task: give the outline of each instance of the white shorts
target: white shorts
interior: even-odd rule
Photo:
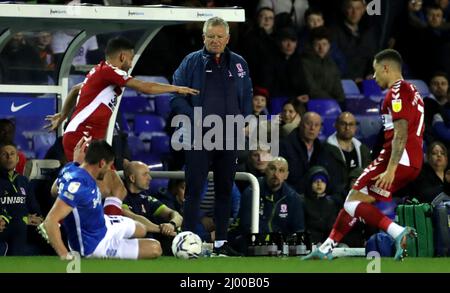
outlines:
[[[104,237],[100,242],[92,254],[86,257],[95,258],[104,258],[127,259],[138,259],[139,248],[138,239],[128,239],[134,235],[136,224],[133,219],[121,216],[112,216],[104,215],[107,231]]]

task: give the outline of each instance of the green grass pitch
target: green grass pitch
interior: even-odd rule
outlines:
[[[171,257],[162,257],[155,260],[141,260],[137,261],[121,260],[82,259],[79,271],[89,273],[93,272],[106,273],[112,272],[137,273],[256,273],[340,273],[350,272],[355,273],[365,273],[371,261],[364,258],[342,258],[331,261],[301,261],[296,257],[283,258],[279,257],[204,258],[193,260],[182,260]],[[66,267],[69,262],[60,261],[57,257],[0,257],[0,273],[9,272],[13,273],[48,272],[66,272]],[[450,258],[407,258],[402,262],[397,262],[390,258],[382,258],[380,265],[381,272],[391,273],[428,272],[450,273]]]

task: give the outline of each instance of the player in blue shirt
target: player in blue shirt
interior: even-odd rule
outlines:
[[[135,239],[145,237],[147,230],[143,225],[129,218],[118,216],[110,216],[104,215],[101,199],[101,195],[95,179],[101,180],[113,163],[114,157],[113,149],[104,141],[91,141],[81,166],[76,163],[70,163],[63,168],[54,184],[58,190],[58,197],[44,222],[43,227],[47,234],[50,243],[62,259],[71,259],[71,255],[62,240],[58,223],[61,221],[67,233],[70,250],[79,252],[81,256],[89,257],[130,259],[155,258],[161,255],[161,248],[159,242],[153,239]],[[75,153],[83,154],[89,142],[83,139],[76,146]]]

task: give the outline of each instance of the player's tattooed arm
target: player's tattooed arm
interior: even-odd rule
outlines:
[[[400,119],[395,121],[394,122],[394,135],[392,143],[392,151],[388,166],[387,168],[395,171],[400,161],[402,155],[404,151],[406,145],[408,134],[408,121],[404,119]]]
[[[388,189],[390,188],[395,177],[395,173],[406,145],[407,138],[408,132],[408,124],[407,120],[403,119],[398,120],[394,121],[394,137],[392,143],[392,150],[389,162],[386,171],[374,177],[373,180],[376,180],[375,185],[376,186],[383,189]]]

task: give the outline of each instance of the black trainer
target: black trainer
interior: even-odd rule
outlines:
[[[219,257],[230,256],[243,256],[242,254],[234,250],[228,243],[229,242],[225,242],[222,246],[218,248],[214,247],[213,252],[213,256]]]

